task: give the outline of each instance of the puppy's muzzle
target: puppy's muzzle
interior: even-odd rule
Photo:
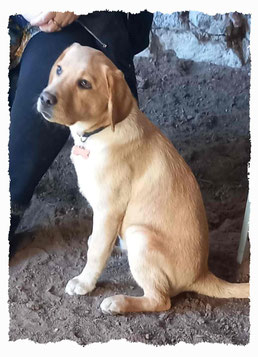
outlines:
[[[43,106],[50,107],[55,106],[53,105],[57,104],[57,97],[53,94],[51,94],[51,93],[47,91],[43,91],[40,96],[40,99]]]
[[[37,103],[37,110],[42,114],[45,119],[49,120],[52,118],[53,110],[54,106],[56,105],[58,101],[56,96],[53,94],[47,91],[43,91],[40,95],[40,96]]]

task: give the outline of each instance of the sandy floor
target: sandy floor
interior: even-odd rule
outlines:
[[[130,274],[126,255],[113,254],[95,289],[90,295],[69,297],[64,291],[67,281],[81,271],[85,264],[87,239],[92,227],[92,212],[84,198],[78,193],[74,169],[69,158],[72,143],[69,141],[37,188],[31,206],[27,211],[20,226],[21,247],[10,263],[9,304],[10,310],[10,326],[9,337],[12,341],[26,338],[41,343],[60,341],[66,339],[72,340],[84,345],[94,342],[104,342],[114,339],[123,339],[157,345],[174,344],[183,341],[194,344],[203,341],[245,345],[249,340],[249,300],[213,299],[191,293],[185,293],[173,298],[171,310],[162,313],[130,314],[123,316],[107,316],[102,314],[99,306],[104,297],[120,293],[139,295],[143,292],[136,284]],[[210,269],[219,276],[227,280],[246,282],[249,278],[249,250],[247,250],[243,264],[238,266],[236,259],[248,187],[247,172],[250,151],[249,134],[249,68],[233,69],[178,60],[169,51],[161,60],[137,59],[136,66],[140,104],[141,108],[149,117],[171,140],[193,170],[200,185],[206,207],[210,229]]]

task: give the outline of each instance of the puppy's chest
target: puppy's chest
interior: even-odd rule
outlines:
[[[108,190],[107,179],[105,175],[107,163],[107,152],[95,152],[94,149],[88,147],[86,150],[88,150],[88,154],[86,153],[80,153],[72,151],[71,155],[71,159],[74,165],[76,171],[78,182],[79,189],[83,196],[85,196],[91,205],[103,200]]]

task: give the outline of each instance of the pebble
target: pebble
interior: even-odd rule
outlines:
[[[150,340],[150,334],[145,334],[145,338],[146,340]]]
[[[199,324],[202,324],[206,321],[201,317],[200,317],[195,321]]]
[[[207,311],[211,311],[211,305],[207,303],[206,305],[206,309]]]
[[[193,117],[195,116],[189,115],[187,116],[187,120],[191,120],[195,118]]]
[[[36,311],[40,310],[40,306],[36,304],[31,301],[30,301],[26,303],[26,307],[30,309],[31,310]]]

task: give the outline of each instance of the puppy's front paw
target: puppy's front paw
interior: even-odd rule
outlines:
[[[80,295],[84,295],[92,291],[95,287],[94,285],[91,285],[84,282],[78,277],[76,277],[72,279],[67,283],[65,291],[70,295],[76,295],[74,294]]]

